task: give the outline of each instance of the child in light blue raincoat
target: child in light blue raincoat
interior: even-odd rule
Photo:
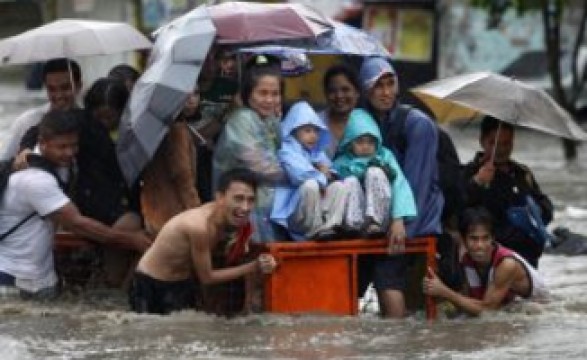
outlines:
[[[287,229],[293,239],[298,241],[315,237],[320,238],[328,238],[334,236],[337,228],[341,226],[343,220],[344,208],[348,192],[340,181],[336,181],[337,176],[325,151],[330,141],[330,135],[327,128],[322,120],[307,102],[302,101],[293,105],[281,124],[282,144],[277,156],[288,178],[288,184],[280,186],[276,189],[275,197],[271,214],[271,220]]]
[[[392,152],[382,146],[381,134],[378,126],[370,114],[361,109],[355,109],[350,114],[342,139],[339,144],[333,165],[340,177],[345,179],[345,185],[350,191],[346,207],[345,224],[348,230],[361,231],[369,235],[377,236],[388,232],[391,241],[396,240],[403,241],[405,237],[404,219],[416,217],[416,206],[412,191]]]

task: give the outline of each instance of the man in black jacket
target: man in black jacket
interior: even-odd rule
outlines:
[[[466,165],[464,171],[464,178],[468,206],[483,206],[489,210],[495,220],[496,240],[501,244],[515,251],[527,260],[534,267],[538,267],[538,260],[542,253],[544,245],[530,234],[514,223],[508,213],[514,207],[522,207],[527,206],[528,196],[540,207],[541,219],[544,224],[548,224],[553,218],[553,204],[547,196],[543,194],[530,169],[526,166],[510,159],[513,148],[515,132],[513,126],[491,117],[485,117],[481,125],[480,144],[483,150],[477,153],[473,160]]]

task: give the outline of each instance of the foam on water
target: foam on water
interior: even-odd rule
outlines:
[[[3,360],[25,360],[34,359],[27,349],[27,345],[20,341],[12,337],[5,335],[0,335],[0,358]]]

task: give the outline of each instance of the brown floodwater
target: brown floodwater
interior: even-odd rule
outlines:
[[[76,295],[65,295],[56,302],[43,304],[28,302],[0,300],[0,360],[47,359],[259,359],[478,359],[586,359],[587,353],[587,256],[572,257],[545,255],[541,261],[540,268],[553,295],[548,304],[519,303],[506,310],[477,318],[441,319],[432,323],[426,321],[420,312],[403,321],[381,320],[370,312],[357,317],[336,317],[312,314],[292,316],[267,314],[229,319],[188,311],[165,317],[133,314],[127,311],[126,294],[97,289]],[[567,226],[577,232],[587,234],[587,155],[581,147],[578,165],[568,168],[562,159],[562,151],[558,139],[522,130],[517,136],[514,157],[532,167],[544,191],[552,197],[556,207],[554,226]],[[9,88],[0,87],[0,142],[8,136],[6,130],[14,116],[36,101],[37,96],[22,97]],[[463,160],[469,160],[477,146],[477,128],[471,125],[464,128],[454,126],[450,129]]]

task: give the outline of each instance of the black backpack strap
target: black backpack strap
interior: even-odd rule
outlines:
[[[54,167],[48,160],[43,157],[39,155],[33,154],[27,155],[27,160],[28,166],[41,169],[48,172],[53,175],[56,179],[60,187],[64,190],[65,185],[56,172]],[[36,212],[32,212],[0,236],[0,241],[4,240],[5,238],[9,236],[29,220],[38,214]],[[2,179],[0,179],[0,182],[3,182],[3,190],[5,190],[8,182],[8,178],[12,172],[12,166],[13,158],[8,162],[10,166],[10,169],[5,169],[6,173],[2,175]]]
[[[36,212],[33,212],[23,219],[16,224],[12,227],[6,232],[1,235],[0,236],[0,241],[4,240],[5,238],[9,236],[13,233],[21,226],[37,214]]]
[[[67,184],[63,182],[59,176],[56,171],[55,165],[48,160],[44,157],[40,155],[36,154],[27,154],[27,163],[29,167],[41,169],[53,175],[57,181],[61,189],[64,190],[67,188]]]

